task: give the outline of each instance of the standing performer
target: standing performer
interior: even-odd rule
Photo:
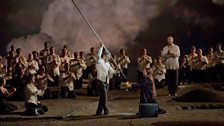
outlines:
[[[107,93],[109,86],[109,73],[113,74],[117,73],[116,72],[110,65],[108,61],[110,56],[110,54],[107,50],[107,53],[106,50],[103,52],[104,45],[102,43],[101,46],[98,52],[97,57],[96,69],[97,71],[97,87],[96,87],[98,91],[99,95],[99,102],[98,107],[96,112],[96,116],[97,116],[101,115],[103,110],[104,110],[104,115],[108,115],[109,113],[109,111],[106,104],[107,104]]]
[[[150,68],[151,66],[152,60],[151,55],[150,57],[147,53],[147,49],[145,48],[144,48],[142,53],[141,56],[140,55],[137,59],[138,67],[138,82],[140,82],[143,78],[144,80],[143,70],[147,68]]]
[[[166,76],[166,83],[168,86],[169,95],[175,96],[176,95],[178,80],[179,60],[178,62],[180,55],[180,51],[179,46],[174,44],[174,40],[173,36],[169,36],[168,35],[167,40],[168,45],[163,48],[162,52],[162,56],[165,60],[164,61],[165,66],[167,71]]]
[[[130,60],[128,56],[127,57],[125,49],[121,48],[123,49],[120,49],[120,54],[118,58],[117,57],[117,61],[118,65],[123,72],[126,77],[128,73],[128,64],[130,64]],[[126,82],[127,81],[126,78],[122,77],[122,82]]]

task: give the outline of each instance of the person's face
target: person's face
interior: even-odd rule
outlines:
[[[31,79],[31,82],[35,82],[35,76],[33,75]]]
[[[29,54],[28,57],[29,60],[32,60],[33,59],[33,55],[31,54]]]
[[[80,59],[80,57],[79,53],[74,53],[74,58],[76,59]]]
[[[182,61],[182,63],[186,63],[186,58],[183,58]]]
[[[167,38],[167,41],[168,45],[172,45],[174,40],[173,37],[172,38],[171,36]]]
[[[203,53],[201,49],[198,50],[198,55],[202,56],[202,52]]]
[[[191,53],[196,53],[196,49],[192,47],[191,49]]]
[[[11,50],[14,51],[15,50],[15,46],[13,45],[11,45]]]
[[[213,53],[213,48],[209,48],[208,52],[211,53]]]
[[[222,48],[221,44],[220,44],[218,45],[217,46],[217,50],[219,50],[219,52]]]
[[[53,48],[51,48],[50,53],[53,54],[55,53],[55,49]]]
[[[158,58],[157,61],[158,64],[162,64],[162,59],[160,58]]]
[[[143,49],[143,55],[146,55],[147,54],[147,50],[145,49]]]
[[[106,62],[110,61],[109,60],[109,56],[105,55],[104,54],[103,58],[105,61]]]
[[[68,71],[70,70],[70,67],[67,63],[65,66],[65,70]]]
[[[42,68],[41,66],[40,71],[41,74],[45,72],[45,68],[43,66]]]
[[[22,52],[20,48],[17,52],[17,55],[21,55]]]
[[[91,48],[90,52],[91,50],[91,53],[95,53],[95,51],[96,53],[95,48]]]
[[[125,50],[122,49],[120,52],[121,55],[125,55],[126,51],[125,53]]]
[[[45,43],[44,46],[46,48],[48,48],[48,43]]]
[[[33,53],[33,57],[36,58],[38,58],[38,54],[37,53]]]
[[[62,55],[64,56],[68,54],[67,48],[66,50],[65,47],[62,51]]]

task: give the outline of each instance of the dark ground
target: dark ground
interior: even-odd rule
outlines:
[[[102,126],[106,125],[109,126],[120,125],[124,126],[128,125],[133,126],[144,126],[148,125],[163,126],[204,126],[214,126],[212,125],[220,126],[224,126],[224,109],[180,109],[180,107],[185,106],[198,106],[211,104],[214,105],[224,105],[224,102],[176,102],[171,98],[175,98],[168,96],[167,88],[158,90],[158,102],[161,108],[164,108],[167,112],[166,114],[160,115],[156,118],[140,118],[134,114],[138,111],[139,95],[139,91],[133,91],[115,90],[109,92],[109,99],[108,106],[111,113],[107,116],[92,116],[95,112],[97,107],[98,99],[97,97],[93,97],[85,96],[85,89],[75,90],[79,94],[77,99],[58,99],[42,100],[41,102],[49,107],[49,111],[44,115],[34,117],[30,117],[22,115],[22,113],[24,110],[24,103],[20,101],[9,101],[12,103],[21,107],[15,112],[9,115],[0,115],[0,126],[62,126],[83,126],[89,126],[87,125],[96,126]],[[181,86],[178,92],[178,96],[184,96],[183,94],[196,89],[201,89],[209,86],[211,88],[210,84],[193,84],[189,85]]]

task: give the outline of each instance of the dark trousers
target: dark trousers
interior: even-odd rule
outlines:
[[[62,86],[61,89],[61,98],[76,98],[76,95],[74,91],[70,91],[68,87]]]
[[[169,94],[174,95],[175,95],[176,91],[177,91],[178,77],[178,70],[167,70],[166,75],[166,85],[168,85],[168,88]]]
[[[49,88],[51,86],[59,86],[59,76],[54,76],[52,77],[54,81],[55,82],[52,82],[48,80],[48,84]]]
[[[207,70],[208,81],[211,82],[218,82],[218,78],[217,73],[215,70],[215,67],[211,67],[213,68],[207,68],[206,72]]]
[[[121,80],[122,82],[126,82],[127,80],[128,69],[124,68],[123,71],[122,71],[125,76],[124,78],[122,74],[121,76]],[[125,79],[125,77],[126,77],[126,78]]]
[[[90,88],[91,87],[87,87],[87,95],[90,96],[98,96],[98,93],[96,88],[97,82],[97,80],[96,79],[92,81],[92,87]]]
[[[180,85],[181,83],[186,84],[187,84],[189,79],[188,76],[188,69],[186,68],[183,68],[179,69],[179,77],[178,82],[179,80],[178,84]]]
[[[47,106],[40,104],[36,104],[38,105],[31,103],[25,103],[26,111],[25,109],[25,114],[28,115],[33,116],[34,115],[43,114],[48,111],[48,110]]]
[[[109,86],[109,85],[99,80],[97,80],[97,84],[96,87],[98,91],[99,95],[99,100],[98,107],[96,113],[96,115],[98,115],[102,114],[103,109],[104,111],[104,113],[108,113],[109,111],[106,105],[107,103],[107,93]]]
[[[220,65],[216,65],[215,68],[217,78],[218,82],[223,82],[224,85],[224,64],[218,64]]]
[[[143,80],[144,78],[143,72],[142,72],[138,70],[138,77],[137,81],[140,82],[141,82],[142,78]]]
[[[195,82],[198,83],[204,83],[208,82],[209,79],[208,78],[206,70],[195,70],[195,76],[194,74],[195,78]]]
[[[82,88],[83,76],[81,77],[80,78],[75,80],[73,83],[74,83],[74,87],[75,89],[79,89]]]
[[[155,84],[156,88],[157,89],[164,88],[166,86],[165,81],[165,79],[164,79],[160,81],[159,81],[156,79],[154,79]]]

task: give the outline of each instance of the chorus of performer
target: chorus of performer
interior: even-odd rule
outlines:
[[[43,98],[58,98],[59,96],[62,98],[75,98],[76,96],[74,89],[83,87],[83,79],[88,79],[87,94],[90,95],[98,95],[98,92],[96,88],[96,81],[97,75],[96,66],[97,58],[96,49],[93,47],[90,48],[90,52],[85,55],[83,51],[77,52],[72,52],[67,45],[64,45],[61,51],[60,55],[57,54],[54,47],[49,47],[49,42],[45,42],[44,47],[40,52],[36,51],[30,52],[27,57],[23,55],[23,48],[16,48],[14,44],[11,45],[10,50],[5,57],[7,63],[2,62],[4,57],[0,56],[0,77],[4,79],[1,80],[1,85],[7,85],[7,87],[13,87],[17,90],[13,96],[14,99],[26,99],[26,106],[30,107],[29,101],[33,101],[37,102],[34,97]],[[112,67],[116,69],[116,73],[110,75],[110,89],[119,89],[119,84],[128,80],[124,77],[123,77],[120,71],[127,77],[128,73],[133,72],[129,70],[129,64],[136,61],[138,65],[136,69],[137,73],[137,81],[140,82],[144,77],[143,71],[148,68],[152,68],[154,80],[156,88],[161,88],[168,86],[169,95],[175,96],[178,88],[178,85],[183,84],[211,82],[224,82],[224,53],[222,50],[222,44],[217,44],[215,51],[212,47],[208,49],[208,53],[204,55],[203,50],[194,46],[192,46],[189,54],[181,56],[179,46],[176,44],[173,36],[170,35],[166,38],[167,44],[161,51],[161,55],[154,59],[150,56],[146,47],[139,53],[139,57],[131,60],[127,54],[125,49],[120,49],[119,55],[113,55],[114,61],[109,60]],[[1,101],[10,94],[7,90],[2,87],[1,90]],[[44,106],[37,103],[33,103],[40,108]],[[37,92],[32,94],[27,93],[29,88],[30,92]],[[43,108],[43,112],[47,110],[47,108]],[[26,97],[27,95],[35,95],[33,96]],[[4,80],[8,82],[5,84]],[[116,68],[118,65],[119,69]]]

